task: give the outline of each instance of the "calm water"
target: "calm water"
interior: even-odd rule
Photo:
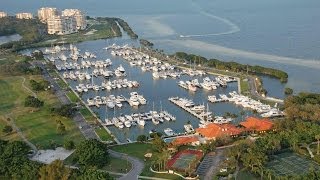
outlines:
[[[191,78],[187,76],[184,76],[179,79],[165,79],[153,80],[151,72],[143,72],[140,67],[131,67],[128,62],[119,57],[113,57],[110,52],[102,49],[108,42],[104,40],[97,41],[85,42],[76,45],[83,51],[95,52],[98,60],[110,58],[114,64],[109,69],[113,70],[121,64],[126,70],[128,76],[126,78],[129,80],[137,80],[140,84],[139,88],[118,89],[109,91],[91,91],[87,93],[83,93],[81,96],[84,101],[91,97],[111,95],[124,95],[125,97],[129,97],[130,92],[135,91],[144,96],[148,101],[147,105],[139,106],[139,108],[132,108],[127,103],[123,103],[124,106],[120,109],[116,108],[116,110],[110,109],[106,109],[105,105],[98,108],[93,106],[92,109],[103,121],[106,117],[111,119],[114,115],[118,116],[140,112],[147,112],[153,109],[160,112],[161,108],[176,116],[177,120],[173,122],[166,122],[155,126],[151,121],[147,122],[144,128],[138,126],[134,126],[120,130],[114,126],[109,128],[121,142],[125,142],[127,139],[136,140],[137,135],[144,134],[148,135],[149,130],[155,129],[162,133],[165,128],[170,127],[175,131],[180,133],[184,132],[183,125],[189,121],[193,124],[194,128],[198,127],[199,120],[180,108],[168,101],[168,98],[174,96],[185,97],[193,100],[195,103],[208,105],[209,110],[220,116],[224,115],[225,112],[229,112],[239,114],[242,108],[229,103],[221,103],[213,104],[207,101],[207,95],[213,95],[226,94],[231,91],[237,91],[237,83],[229,83],[227,88],[219,88],[214,91],[207,91],[199,89],[196,93],[192,93],[178,86],[177,82],[180,80],[190,80]],[[104,78],[102,77],[94,77],[93,83],[101,85]],[[79,81],[68,80],[72,87],[74,87],[80,83]],[[238,117],[234,123],[241,121],[242,117]],[[83,81],[82,83],[91,83],[91,80],[87,81]],[[119,79],[116,76],[110,80]],[[201,81],[202,81],[202,77],[197,77]],[[247,116],[251,114],[251,112],[247,112]],[[92,71],[90,68],[88,72]],[[210,78],[214,78],[212,75]]]
[[[75,0],[63,1],[45,0],[41,1],[35,0],[24,1],[12,0],[2,0],[1,10],[13,13],[24,11],[36,12],[39,7],[46,6],[55,6],[59,8],[78,8],[84,10],[89,16],[117,16],[126,19],[133,28],[141,37],[150,39],[156,44],[156,48],[161,48],[167,52],[184,51],[200,54],[207,57],[213,57],[225,60],[233,60],[243,63],[256,64],[283,69],[289,73],[289,82],[285,85],[277,84],[270,78],[263,83],[268,86],[270,96],[283,97],[283,86],[293,87],[296,91],[307,91],[320,92],[319,72],[320,66],[320,37],[318,33],[320,29],[320,25],[317,21],[320,17],[320,1],[316,0],[303,1],[299,0],[266,0],[262,1],[248,0],[239,1],[225,0],[180,0],[172,1],[168,0],[158,1],[138,0],[134,2],[128,0],[106,1],[95,0],[79,1]],[[189,36],[181,39],[180,35]]]
[[[0,45],[11,41],[17,41],[21,39],[22,37],[20,35],[16,34],[15,35],[5,36],[0,36]]]

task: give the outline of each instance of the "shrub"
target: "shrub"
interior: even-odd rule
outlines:
[[[39,100],[39,99],[33,96],[28,96],[27,98],[26,96],[25,103],[25,107],[34,107],[38,108],[43,106],[44,104],[44,102]]]

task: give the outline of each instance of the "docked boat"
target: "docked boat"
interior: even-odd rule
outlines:
[[[124,124],[126,128],[127,126],[127,128],[131,127],[131,122],[129,121],[125,121]]]
[[[197,91],[197,87],[191,83],[189,84],[188,85],[188,89],[193,92]]]
[[[168,136],[174,136],[175,134],[175,132],[170,128],[166,128],[165,130],[164,128],[164,133]]]
[[[203,105],[196,105],[198,106],[193,106],[191,109],[192,111],[197,112],[203,112],[204,111],[206,107]]]
[[[160,78],[159,73],[157,72],[153,72],[152,75],[154,79],[156,79]]]
[[[152,120],[152,122],[156,125],[158,125],[160,123],[158,119],[153,117]]]
[[[137,125],[144,126],[145,126],[145,120],[138,118],[137,123],[139,124]]]
[[[183,126],[185,127],[184,128],[187,133],[193,133],[194,131],[194,129],[192,125],[191,124],[187,124]]]

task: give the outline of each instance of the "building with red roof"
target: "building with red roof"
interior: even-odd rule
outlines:
[[[240,123],[240,125],[244,127],[246,131],[253,131],[263,133],[267,131],[269,131],[273,129],[273,127],[274,123],[271,120],[267,119],[261,119],[254,117],[248,117],[246,120],[246,121]]]
[[[196,131],[198,134],[204,137],[208,140],[215,140],[220,137],[226,136],[230,136],[234,137],[239,135],[242,133],[242,129],[238,128],[235,126],[231,124],[220,124],[210,123],[212,124],[208,124],[206,127],[202,128],[197,128]]]
[[[183,137],[178,137],[172,141],[172,145],[176,146],[185,145],[191,145],[196,146],[200,144],[200,142],[197,136],[185,136]]]

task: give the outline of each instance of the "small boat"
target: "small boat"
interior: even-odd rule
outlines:
[[[152,118],[152,122],[156,125],[159,124],[159,120],[155,118]]]
[[[192,125],[190,124],[186,124],[185,126],[184,124],[184,128],[187,133],[191,133],[194,132],[194,129]]]
[[[174,136],[175,134],[175,133],[171,128],[168,128],[164,129],[165,134],[168,136]]]
[[[131,122],[129,121],[125,121],[124,124],[126,128],[127,126],[127,128],[131,127]]]
[[[145,120],[139,118],[137,121],[138,125],[143,126],[145,126]]]

